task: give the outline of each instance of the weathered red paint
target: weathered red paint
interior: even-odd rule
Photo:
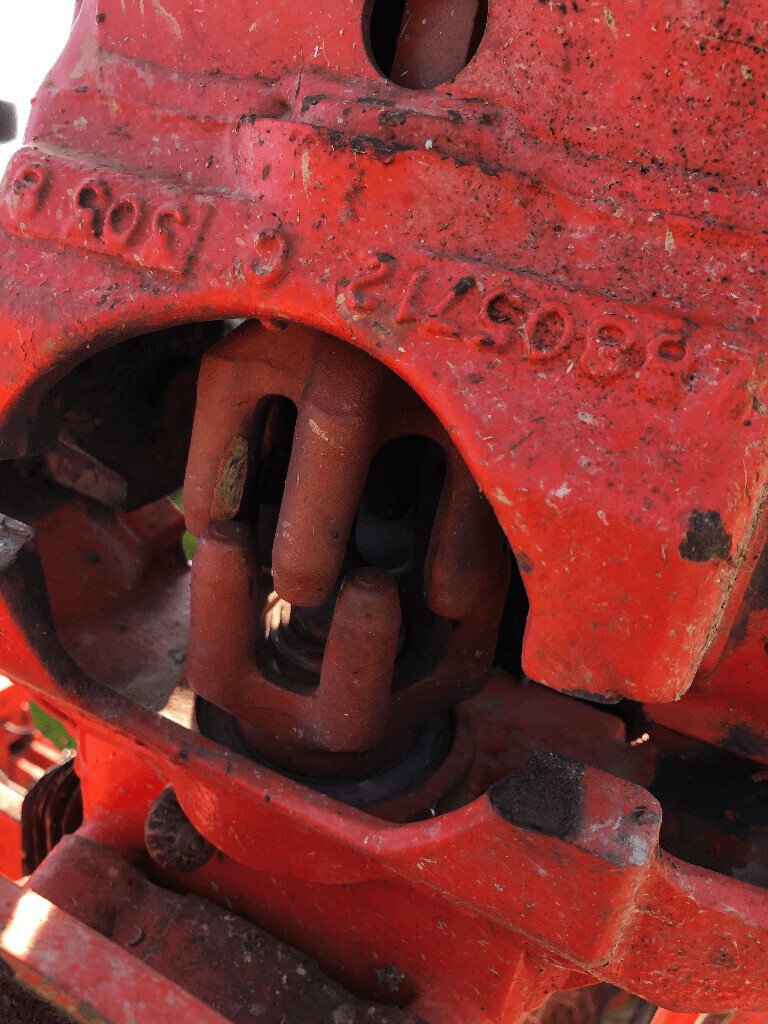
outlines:
[[[574,975],[604,978],[667,1005],[763,1009],[767,982],[762,973],[768,934],[764,890],[687,865],[657,850],[659,808],[647,790],[619,780],[620,762],[611,763],[612,775],[560,761],[538,777],[525,774],[524,751],[541,743],[567,750],[580,735],[605,751],[605,738],[574,718],[551,731],[559,716],[543,709],[537,730],[529,721],[522,750],[508,741],[529,694],[518,707],[505,680],[464,707],[488,752],[466,784],[466,795],[486,790],[495,779],[517,777],[522,811],[501,787],[435,819],[398,827],[338,805],[217,746],[89,681],[39,632],[34,649],[18,624],[35,634],[35,611],[25,601],[23,579],[12,564],[3,579],[4,607],[15,606],[16,619],[3,618],[2,626],[17,657],[12,670],[51,698],[77,724],[88,834],[133,858],[143,849],[143,825],[150,805],[164,783],[172,785],[186,815],[222,853],[185,879],[184,886],[211,896],[226,888],[229,903],[301,947],[315,950],[319,960],[357,991],[380,998],[373,965],[382,960],[405,972],[414,1009],[428,1020],[491,1020],[532,1007],[556,987],[572,986]],[[564,823],[547,823],[546,812],[559,801]],[[42,660],[60,666],[56,683],[42,667]],[[533,810],[525,807],[524,793],[539,794]],[[361,884],[370,892],[362,904],[354,897]]]
[[[87,352],[157,326],[226,315],[259,315],[309,323],[368,350],[410,382],[453,430],[456,441],[516,549],[530,560],[526,670],[558,688],[670,701],[688,689],[751,544],[763,481],[764,377],[757,338],[764,267],[756,150],[762,53],[749,15],[705,4],[685,20],[628,3],[568,9],[495,5],[475,60],[454,82],[424,93],[402,90],[382,79],[366,52],[363,3],[251,16],[233,1],[201,35],[178,4],[158,8],[83,2],[69,43],[37,104],[26,149],[11,162],[5,185],[3,450],[9,455],[45,447],[30,421],[47,387]],[[727,556],[692,562],[679,554],[696,511],[717,513],[729,540]],[[452,285],[466,276],[475,283],[458,301],[450,300]],[[61,280],[79,281],[62,308]],[[381,120],[395,105],[405,124]]]
[[[405,5],[421,26],[401,35],[388,80],[373,63],[369,2],[246,5],[228,0],[202,16],[180,0],[81,0],[69,43],[38,97],[26,144],[7,168],[0,208],[0,451],[21,465],[2,479],[0,538],[0,669],[64,719],[77,738],[87,837],[146,870],[145,819],[159,792],[171,786],[188,821],[218,852],[197,870],[161,879],[223,903],[305,951],[359,996],[402,1003],[431,1024],[516,1020],[560,989],[606,981],[683,1014],[739,1011],[743,1020],[768,1013],[768,901],[765,888],[671,856],[659,847],[662,810],[650,792],[660,762],[681,750],[675,731],[768,763],[763,550],[766,546],[765,175],[766,20],[754,5],[709,1],[682,9],[624,1],[521,5],[492,0],[478,49],[466,68],[481,5],[456,4],[462,26],[436,45],[428,0]],[[104,507],[131,503],[118,470],[75,444],[60,388],[85,361],[119,343],[128,369],[138,335],[176,325],[241,317],[251,321],[205,356],[187,482],[188,525],[203,538],[195,569],[189,681],[265,739],[245,601],[252,560],[236,515],[247,455],[240,423],[260,396],[283,393],[301,405],[295,471],[313,473],[311,489],[289,476],[274,575],[291,600],[312,602],[331,591],[344,553],[327,538],[348,532],[379,425],[418,408],[420,429],[449,440],[463,485],[427,567],[427,599],[439,614],[464,621],[471,604],[455,570],[465,549],[475,557],[466,577],[489,587],[480,672],[441,681],[422,708],[461,703],[450,778],[374,815],[353,810],[201,737],[192,727],[184,681],[189,574],[178,544],[184,522],[165,501],[113,514]],[[342,658],[328,660],[347,706],[279,695],[284,717],[311,727],[299,746],[347,756],[396,737],[402,723],[370,695],[386,688],[372,669],[362,700]],[[487,499],[520,566],[529,602],[522,668],[556,694],[496,677],[483,689],[500,608],[484,538],[495,531]],[[562,694],[637,700],[661,727],[645,750],[623,746],[617,721]],[[387,604],[388,627],[371,662],[379,670],[390,655],[397,614]],[[351,443],[356,458],[327,458],[328,425]],[[83,972],[53,979],[65,994],[99,980]],[[133,1000],[145,975],[117,955]],[[764,840],[748,862],[730,868],[765,868]],[[473,526],[473,544],[452,544],[458,529]],[[40,556],[51,613],[42,598],[35,547]],[[179,994],[154,977],[146,992]],[[175,488],[179,451],[167,455]],[[338,649],[351,630],[340,617]]]
[[[255,1019],[283,1020],[288,1024],[324,1024],[336,1015],[350,1024],[420,1024],[413,1016],[390,1007],[372,1005],[354,997],[320,971],[316,964],[237,916],[197,896],[176,894],[148,882],[140,872],[112,851],[80,835],[67,837],[39,870],[26,882],[26,891],[54,899],[64,910],[173,983],[204,1003],[214,1007],[232,1024],[248,1024]],[[110,878],[109,887],[93,886],[93,878]]]
[[[225,1018],[144,964],[135,960],[115,944],[30,889],[25,889],[4,878],[0,878],[0,956],[11,965],[22,982],[47,999],[62,1007],[75,1020],[87,1024],[100,1020],[113,1024],[132,1024],[137,1020],[187,1020],[207,1024],[224,1024]]]

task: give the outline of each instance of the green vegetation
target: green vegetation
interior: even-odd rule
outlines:
[[[60,749],[69,748],[74,748],[76,744],[74,739],[67,731],[63,724],[57,719],[46,712],[35,703],[30,703],[30,709],[34,723],[37,729]]]
[[[197,540],[189,531],[185,531],[182,541],[183,548],[188,561],[193,558],[196,548]],[[183,513],[183,495],[180,490],[171,496],[173,502]]]

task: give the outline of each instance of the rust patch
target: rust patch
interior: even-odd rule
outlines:
[[[683,559],[695,562],[720,561],[728,557],[732,544],[732,538],[726,531],[718,512],[711,510],[707,511],[695,510],[690,514],[686,538],[680,543],[679,552]]]
[[[531,754],[523,766],[493,785],[489,791],[489,799],[494,809],[505,820],[514,825],[558,838],[565,839],[577,831],[581,817],[583,766],[569,758],[548,750],[539,750]]]
[[[214,518],[230,518],[236,514],[239,508],[243,493],[248,465],[248,444],[245,438],[237,435],[233,440],[220,466],[215,491],[215,506],[213,510]]]
[[[522,552],[516,552],[515,557],[519,568],[522,573],[529,573],[533,571],[534,567],[533,563],[529,556]]]
[[[166,787],[159,795],[150,809],[145,826],[145,842],[148,853],[159,866],[171,871],[184,872],[195,870],[207,862],[215,851],[215,847],[196,830],[183,811],[172,787]]]

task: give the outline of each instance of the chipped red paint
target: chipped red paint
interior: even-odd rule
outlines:
[[[555,3],[457,3],[458,20],[430,34],[431,0],[408,0],[413,23],[381,74],[376,7],[365,0],[252,5],[219,0],[215,14],[193,12],[185,0],[81,0],[68,44],[37,99],[25,144],[6,169],[0,206],[0,667],[76,735],[85,818],[81,836],[164,882],[221,903],[307,953],[359,997],[401,1004],[430,1024],[515,1021],[560,989],[607,982],[670,1009],[666,1024],[700,1013],[768,1014],[768,908],[765,839],[729,805],[691,836],[692,809],[656,800],[661,770],[696,753],[731,752],[756,788],[768,756],[764,555],[766,547],[765,160],[766,21],[753,6],[709,0],[680,10],[622,0]],[[349,530],[360,486],[386,422],[417,407],[420,429],[449,448],[464,489],[439,524],[426,589],[432,611],[459,622],[458,647],[479,635],[476,676],[447,659],[424,711],[459,704],[451,754],[424,785],[360,812],[202,736],[192,726],[191,687],[238,718],[244,736],[262,750],[265,681],[255,669],[245,601],[253,561],[237,515],[249,456],[239,419],[281,378],[280,393],[328,418],[301,416],[274,576],[299,604],[329,593],[342,560],[333,515]],[[292,756],[391,754],[413,692],[386,690],[399,621],[390,584],[375,579],[383,635],[356,636],[353,619],[367,610],[358,576],[337,609],[331,701],[281,688],[271,741],[292,737]],[[174,394],[180,427],[147,404],[155,441],[119,430],[108,450],[87,449],[109,421],[110,403],[81,418],[95,359],[117,352],[109,380],[115,408],[142,344],[141,380]],[[529,602],[522,670],[549,690],[495,675],[487,683],[506,568],[487,553],[500,539],[490,505],[520,569]],[[148,811],[168,786],[207,859],[189,872],[149,865],[144,844]],[[193,581],[191,656],[185,673],[190,574],[179,546],[185,523],[154,485],[183,479],[185,441],[199,365],[203,365],[187,482],[188,524],[203,538]],[[184,992],[144,968],[84,930],[81,941],[120,965],[126,999],[179,997],[193,1020],[216,1019]],[[242,317],[251,321],[213,347],[218,334],[188,340],[189,358],[157,364],[150,332]],[[626,747],[618,719],[571,698],[638,701],[657,726],[645,748]],[[74,982],[99,992],[96,972],[67,974],[72,957],[44,981],[68,1009]],[[159,463],[143,489],[121,472],[137,452]],[[46,947],[21,958],[0,943],[0,954],[37,978]],[[328,425],[353,446],[356,458],[327,458]],[[362,696],[344,659],[371,654]],[[471,610],[457,565],[489,591]],[[67,919],[48,908],[57,945]],[[481,606],[486,634],[467,621]],[[116,1022],[123,1011],[91,1004]],[[466,528],[472,544],[451,543]]]

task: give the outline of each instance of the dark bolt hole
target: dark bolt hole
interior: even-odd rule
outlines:
[[[488,0],[449,0],[454,6],[449,19],[443,17],[445,12],[436,0],[373,0],[370,16],[369,31],[370,52],[381,73],[400,86],[412,89],[427,89],[452,80],[469,62],[478,50],[488,19]],[[445,52],[447,47],[453,57],[445,63],[435,63],[422,54]]]

